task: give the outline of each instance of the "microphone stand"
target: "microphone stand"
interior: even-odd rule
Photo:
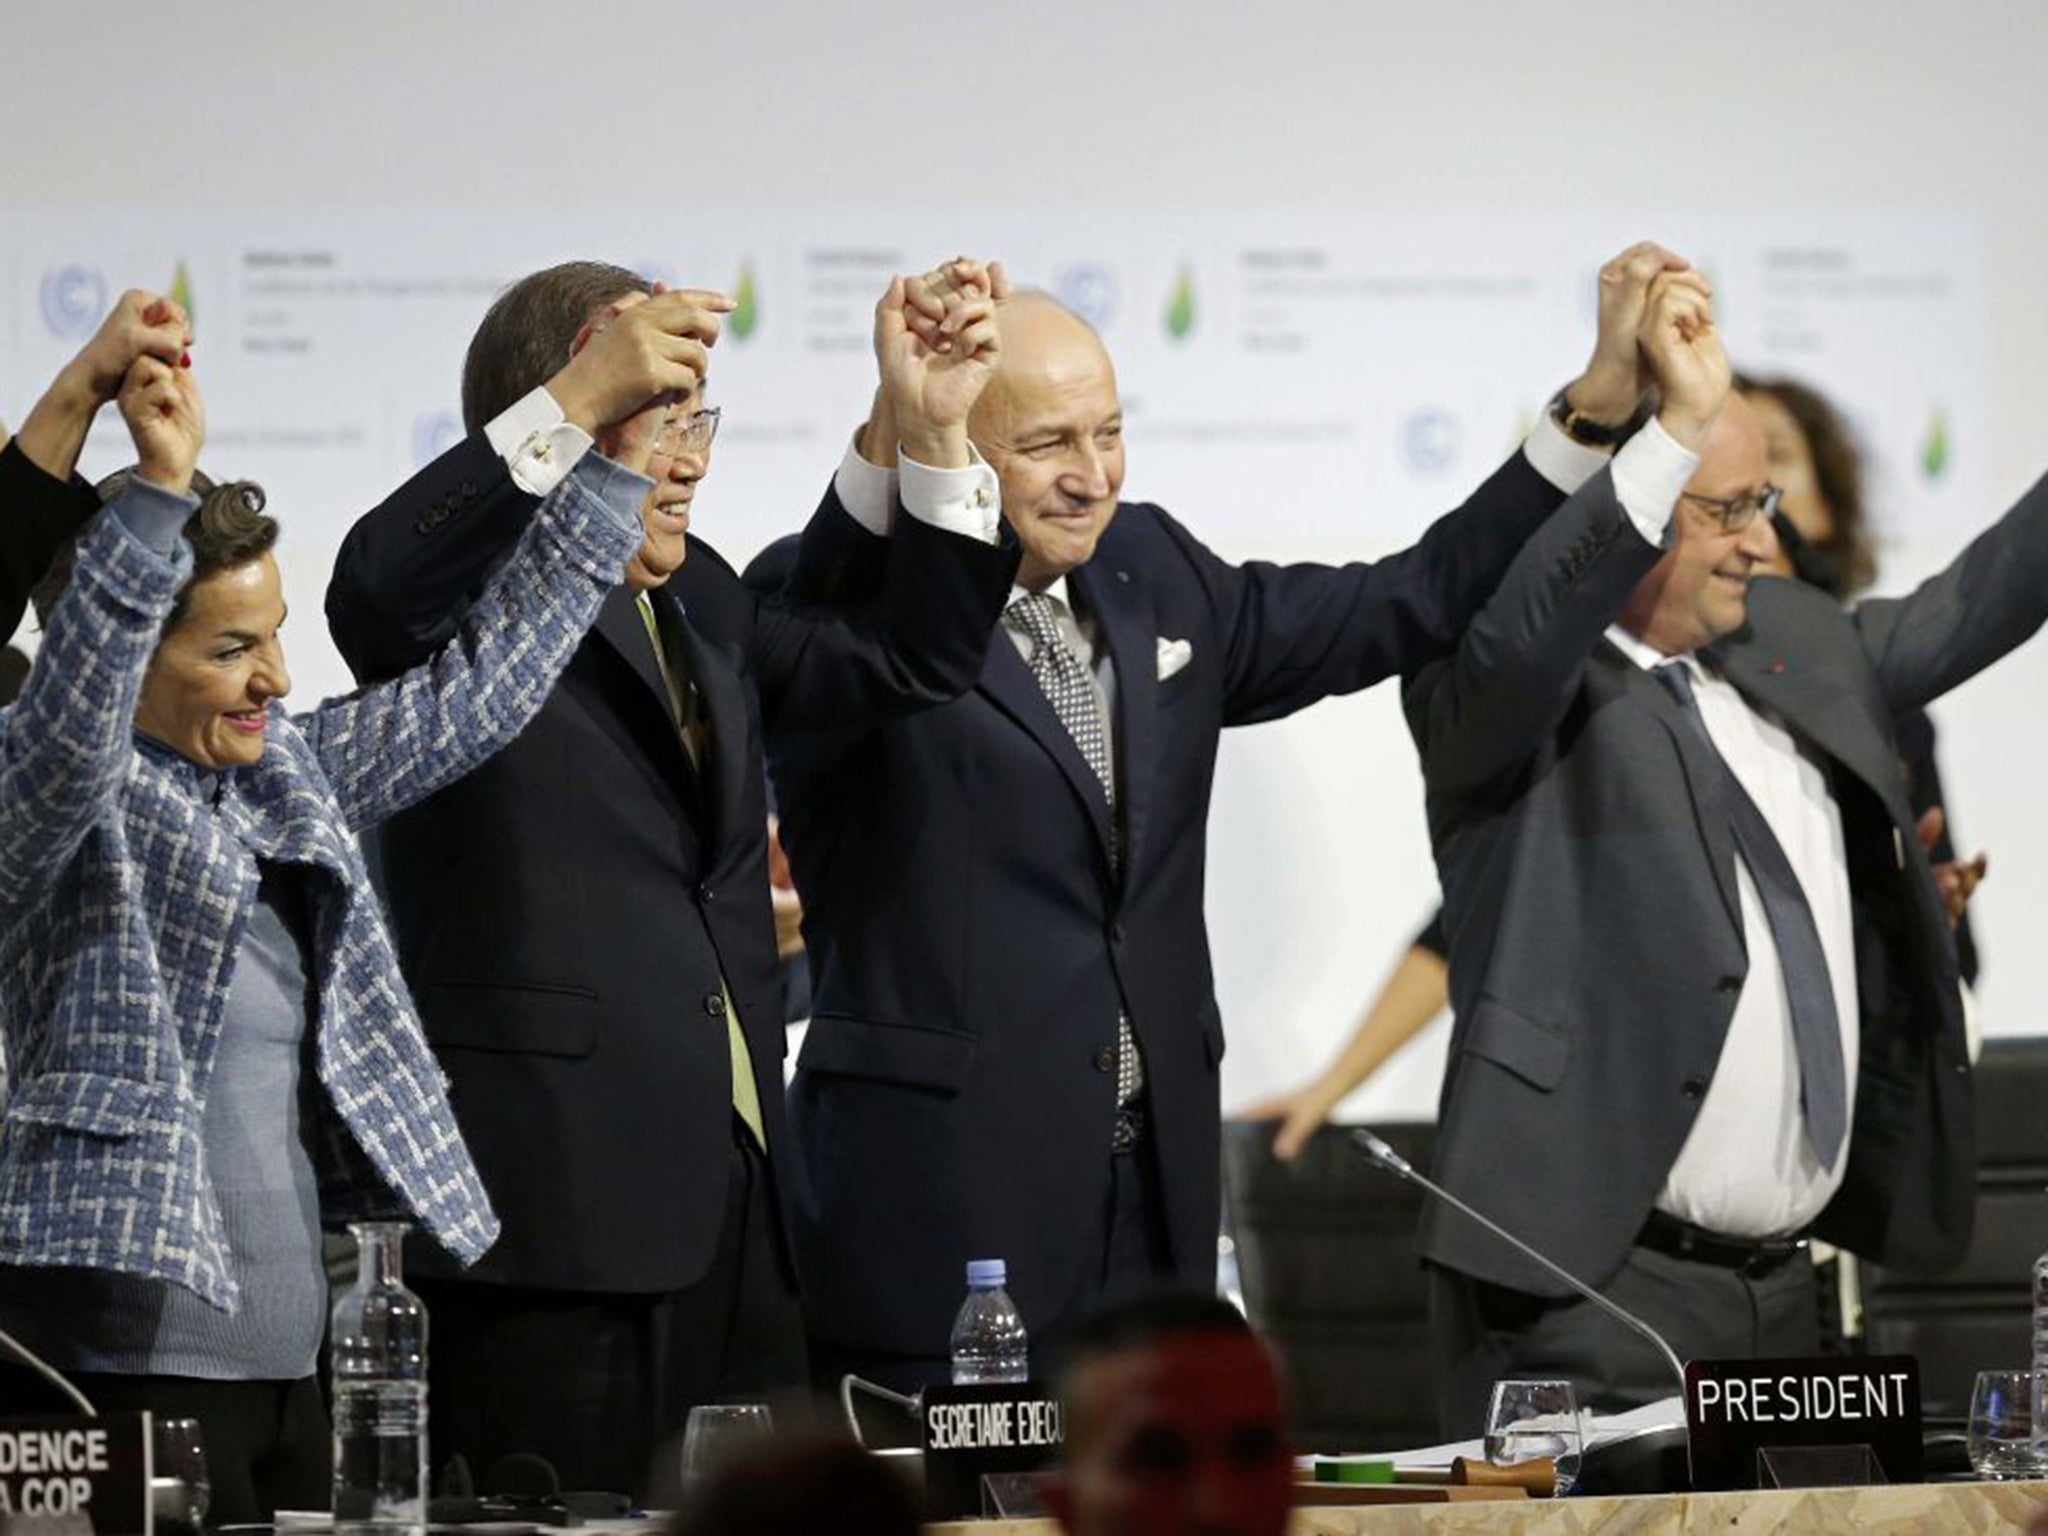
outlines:
[[[1522,1256],[1532,1260],[1582,1298],[1589,1301],[1655,1347],[1667,1363],[1678,1386],[1681,1402],[1686,1398],[1685,1366],[1668,1342],[1646,1322],[1619,1306],[1528,1244],[1421,1173],[1385,1141],[1366,1127],[1352,1128],[1350,1138],[1371,1160],[1400,1178],[1425,1190],[1495,1235]]]

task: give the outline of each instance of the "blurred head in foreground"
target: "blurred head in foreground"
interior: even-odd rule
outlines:
[[[1284,1394],[1274,1361],[1239,1312],[1216,1296],[1169,1292],[1137,1300],[1101,1313],[1081,1330],[1063,1384],[1065,1444],[1063,1463],[1048,1489],[1048,1503],[1064,1529],[1076,1536],[1279,1536],[1288,1522],[1294,1474]]]

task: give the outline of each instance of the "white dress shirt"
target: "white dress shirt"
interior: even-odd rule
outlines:
[[[871,531],[886,535],[900,494],[903,508],[926,523],[994,544],[1000,520],[999,488],[993,471],[976,455],[964,470],[935,469],[904,458],[900,474],[862,465],[881,479],[878,502],[874,480],[864,477],[849,496],[844,465],[836,482],[849,512]],[[506,463],[514,482],[530,494],[545,497],[593,445],[592,437],[565,419],[562,409],[545,387],[540,385],[486,425],[487,441]],[[857,453],[849,452],[849,459],[860,465]]]
[[[1822,1167],[1807,1138],[1800,1102],[1800,1073],[1780,959],[1751,871],[1738,854],[1736,871],[1748,968],[1717,1067],[1692,1128],[1657,1198],[1658,1209],[1715,1233],[1754,1240],[1792,1233],[1812,1223],[1839,1187],[1847,1157],[1847,1135],[1834,1167]],[[1850,894],[1843,828],[1820,756],[1771,713],[1752,704],[1689,654],[1683,658],[1708,735],[1776,835],[1812,910],[1830,978],[1838,1020],[1852,1127],[1858,1063],[1858,1006]],[[1671,659],[1617,624],[1606,635],[1634,663],[1649,670]],[[1655,1020],[1614,1020],[1610,1027],[1654,1027]]]
[[[1653,543],[1660,543],[1680,490],[1697,467],[1698,457],[1675,443],[1654,420],[1616,454],[1575,443],[1546,414],[1533,429],[1522,450],[1533,467],[1556,488],[1571,495],[1612,461],[1618,498],[1635,526]],[[1000,513],[995,473],[970,446],[972,464],[965,470],[935,470],[902,457],[900,472],[870,463],[859,454],[857,433],[835,476],[835,489],[848,514],[869,531],[886,537],[899,496],[907,509],[937,523],[948,515],[966,520],[985,510],[988,538],[994,539],[994,520]],[[1116,679],[1108,648],[1093,617],[1075,608],[1064,575],[1046,588],[1062,638],[1087,665],[1093,678],[1105,737],[1114,764]],[[1003,629],[1022,658],[1029,662],[1033,643],[1022,624],[1009,617],[1007,603]],[[1027,594],[1021,586],[1012,588],[1009,605]]]

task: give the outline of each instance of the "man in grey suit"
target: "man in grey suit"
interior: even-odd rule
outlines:
[[[1448,1187],[1650,1322],[1687,1358],[1815,1353],[1819,1341],[1812,1272],[1800,1240],[1810,1232],[1893,1266],[1938,1267],[1959,1255],[1971,1233],[1974,1161],[1971,1090],[1950,924],[1909,811],[1892,725],[2021,644],[2048,616],[2048,481],[2038,485],[1952,564],[1909,596],[1843,611],[1816,588],[1759,575],[1774,547],[1762,432],[1745,403],[1731,395],[1704,283],[1675,271],[1650,283],[1639,345],[1664,397],[1661,413],[1533,537],[1454,655],[1415,676],[1405,702],[1425,771],[1431,833],[1445,889],[1455,1026],[1434,1171]],[[1569,1376],[1599,1406],[1637,1404],[1678,1390],[1656,1353],[1447,1207],[1424,1214],[1445,1432],[1475,1433],[1490,1380],[1508,1374]],[[1645,516],[1665,493],[1674,443],[1700,454],[1665,528]]]

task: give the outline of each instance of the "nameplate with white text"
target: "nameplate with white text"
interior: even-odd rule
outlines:
[[[1693,1486],[1700,1490],[1760,1487],[1760,1457],[1766,1453],[1868,1446],[1887,1483],[1919,1482],[1922,1469],[1922,1421],[1917,1360],[1910,1356],[1823,1356],[1690,1362],[1684,1374]]]
[[[150,1484],[150,1422],[147,1413],[124,1413],[95,1416],[0,1417],[0,1536],[153,1536]]]
[[[1064,1436],[1061,1406],[1040,1381],[975,1385],[938,1384],[925,1388],[922,1397],[922,1436],[928,1518],[935,1520],[979,1517],[983,1514],[981,1480],[985,1475],[1027,1473],[1043,1469],[1055,1458]]]

